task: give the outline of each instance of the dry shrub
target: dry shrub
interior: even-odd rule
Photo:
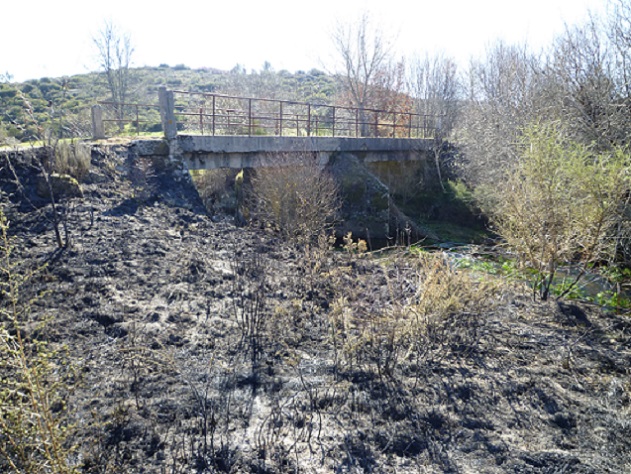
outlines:
[[[234,186],[238,170],[228,169],[217,169],[213,170],[201,170],[192,172],[192,177],[199,194],[203,201],[206,208],[211,212],[219,210],[226,212],[234,212],[237,207],[237,199]]]
[[[251,181],[251,191],[248,197],[248,203],[252,217],[256,220],[278,231],[287,239],[299,243],[305,243],[317,241],[319,235],[328,233],[333,227],[338,213],[339,205],[338,187],[332,176],[320,167],[314,154],[305,153],[300,155],[277,155],[272,166],[258,169]]]
[[[235,248],[231,260],[231,267],[234,277],[232,281],[233,289],[232,310],[241,335],[241,343],[246,347],[250,354],[253,362],[257,361],[260,354],[265,333],[265,325],[268,314],[268,300],[266,292],[268,266],[259,253],[246,253],[239,249]]]
[[[75,140],[70,141],[59,141],[54,148],[54,171],[60,174],[66,174],[75,178],[81,182],[89,172],[91,163],[91,147],[88,145]]]
[[[482,280],[470,272],[456,269],[444,254],[435,254],[421,253],[418,258],[417,289],[407,307],[409,314],[408,330],[413,336],[409,349],[427,355],[432,349],[444,354],[447,349],[461,352],[473,350],[479,335],[478,330],[482,322],[481,318],[484,312],[490,310],[496,303],[499,283],[488,279]]]
[[[383,263],[380,273],[368,272],[366,278],[385,278],[387,290],[384,299],[377,299],[370,305],[362,305],[360,296],[362,291],[361,277],[352,273],[350,267],[341,267],[338,271],[336,287],[344,289],[333,303],[330,318],[333,342],[339,361],[345,362],[350,369],[371,366],[381,375],[393,376],[396,370],[405,360],[417,365],[441,359],[453,353],[465,354],[475,350],[483,321],[482,314],[494,305],[498,283],[487,280],[481,280],[471,273],[456,269],[443,254],[422,253],[411,260],[409,255],[398,255],[391,262]]]

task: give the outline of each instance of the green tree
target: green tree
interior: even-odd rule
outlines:
[[[629,192],[630,157],[621,149],[615,149],[610,152],[595,152],[593,148],[566,138],[557,125],[536,123],[527,127],[522,137],[520,158],[499,185],[498,199],[491,210],[491,219],[498,233],[505,241],[507,247],[517,255],[523,267],[530,269],[534,275],[534,294],[545,300],[549,297],[552,284],[560,266],[571,264],[579,269],[577,275],[561,297],[576,284],[591,264],[611,260],[616,250],[616,235],[624,215],[625,199]]]

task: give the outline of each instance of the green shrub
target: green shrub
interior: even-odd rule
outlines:
[[[616,234],[621,223],[623,210],[621,206],[629,192],[629,157],[623,150],[617,149],[609,153],[597,153],[591,148],[567,139],[554,124],[533,124],[524,131],[521,158],[494,190],[495,204],[490,210],[492,222],[508,248],[517,255],[523,268],[534,270],[534,292],[544,301],[548,298],[559,266],[572,263],[581,268],[575,280],[564,288],[559,296],[568,294],[591,264],[612,259],[616,249]]]

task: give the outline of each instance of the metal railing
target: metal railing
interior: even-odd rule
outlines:
[[[112,135],[119,134],[123,131],[139,134],[143,132],[158,132],[162,130],[159,105],[153,104],[129,103],[124,103],[109,101],[98,101],[97,103],[102,109],[102,122],[104,131],[108,135]]]
[[[255,136],[260,135],[285,136],[307,136],[417,138],[434,138],[438,123],[434,117],[407,112],[315,104],[285,100],[252,98],[210,93],[203,93],[174,90],[174,113],[177,119],[178,131],[190,134]]]
[[[309,103],[285,100],[242,97],[220,94],[183,91],[171,91],[161,88],[159,104],[121,103],[101,100],[93,111],[94,137],[110,136],[122,133],[163,132],[170,139],[179,133],[209,135],[323,137],[371,137],[425,139],[435,138],[441,118],[404,111],[393,111]]]

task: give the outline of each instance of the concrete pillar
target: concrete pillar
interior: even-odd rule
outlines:
[[[94,105],[91,110],[92,120],[93,139],[102,139],[106,138],[105,135],[103,122],[102,115],[102,107],[99,105]]]
[[[174,140],[177,136],[177,124],[174,112],[174,100],[173,91],[169,91],[163,85],[159,89],[159,102],[162,125],[166,140]]]

